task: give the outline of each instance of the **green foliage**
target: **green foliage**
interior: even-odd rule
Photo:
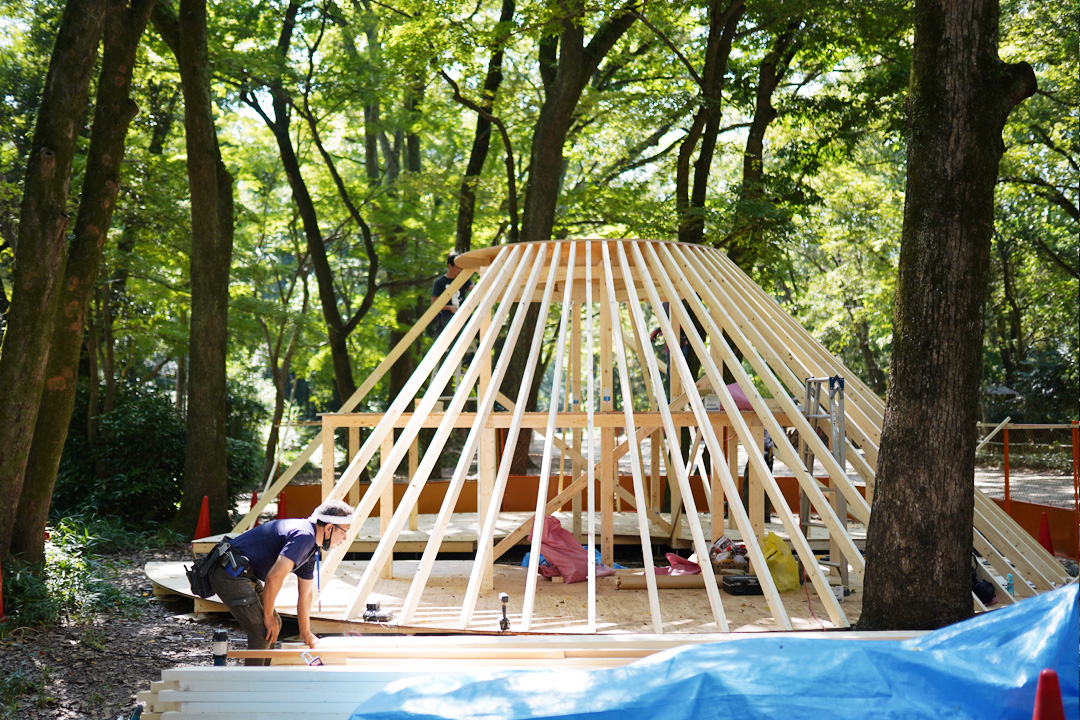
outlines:
[[[134,522],[164,523],[171,519],[180,500],[185,462],[186,430],[184,421],[177,413],[168,395],[152,390],[128,390],[120,394],[116,409],[98,418],[98,440],[91,446],[86,433],[87,392],[85,387],[80,387],[54,491],[52,509],[53,515],[84,511]],[[228,485],[231,494],[235,496],[253,487],[259,480],[262,458],[255,432],[265,412],[252,390],[231,382],[228,403],[230,413],[227,425]]]
[[[67,517],[56,521],[45,544],[45,568],[27,566],[16,559],[4,564],[5,609],[9,615],[9,621],[2,626],[6,630],[16,627],[53,626],[65,621],[79,623],[86,622],[98,614],[112,611],[129,612],[141,602],[117,589],[109,580],[114,570],[106,554],[120,547],[146,547],[148,532],[128,530],[114,520],[105,522],[79,517]]]
[[[18,708],[18,701],[20,697],[33,695],[38,697],[34,705],[43,706],[47,699],[44,695],[45,681],[38,679],[33,679],[24,672],[20,670],[10,674],[0,675],[0,720],[14,719]]]

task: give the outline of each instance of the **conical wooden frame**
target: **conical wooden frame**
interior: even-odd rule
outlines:
[[[416,613],[458,499],[475,460],[479,478],[478,544],[458,618],[458,629],[469,629],[480,593],[492,591],[492,562],[532,531],[530,566],[518,631],[531,631],[542,523],[548,514],[570,501],[585,516],[588,553],[597,547],[605,564],[612,564],[612,516],[616,496],[635,508],[653,632],[667,628],[654,573],[654,540],[687,524],[695,556],[708,559],[710,546],[725,530],[725,517],[738,530],[778,628],[793,629],[763,554],[764,496],[768,497],[794,553],[834,626],[850,624],[829,583],[839,564],[861,578],[865,560],[847,528],[848,517],[868,523],[885,404],[717,249],[678,243],[636,240],[575,239],[500,246],[458,256],[462,272],[341,410],[349,414],[473,273],[480,278],[385,413],[381,414],[339,478],[324,460],[324,497],[357,501],[349,536],[322,564],[324,579],[332,574],[377,502],[382,516],[382,534],[341,619],[358,618],[378,578],[389,573],[395,544],[411,518],[450,435],[458,427],[469,431],[397,622],[406,626]],[[999,578],[1012,573],[1017,596],[1033,595],[1068,581],[1059,563],[977,488],[972,546],[995,571],[981,573],[998,586],[998,598],[1012,603]],[[495,530],[517,440],[523,426],[541,432],[545,443],[535,510],[530,520],[495,544]],[[806,378],[844,378],[844,468],[808,418],[824,408],[800,408]],[[831,572],[816,554],[761,453],[765,430],[829,537]],[[321,445],[325,457],[333,458],[333,433],[323,430],[235,529],[244,531]],[[555,326],[546,412],[526,412],[525,406],[549,325]],[[395,508],[390,492],[394,479],[424,426],[436,430]],[[701,562],[710,612],[718,632],[730,629],[711,563]],[[512,355],[519,343],[527,343],[529,360],[512,401],[504,392]],[[556,451],[577,469],[573,480],[547,502]],[[736,443],[745,447],[750,476],[749,513],[739,500]],[[595,571],[588,575],[588,630],[595,631],[598,615]],[[662,511],[657,477],[661,460],[671,492],[670,509]],[[378,452],[380,468],[357,499],[357,480]],[[629,454],[633,491],[618,485],[618,459]],[[726,370],[753,409],[741,411],[724,379]],[[538,304],[539,318],[530,334],[523,333],[527,311]],[[507,430],[502,458],[495,458],[495,427]],[[651,474],[645,471],[640,445],[651,437]],[[697,508],[692,482],[703,484],[708,507]],[[649,336],[658,325],[667,350],[658,354]],[[717,397],[720,409],[706,407],[709,394]],[[793,427],[801,441],[792,443],[785,429]],[[683,446],[683,429],[691,434],[689,453]],[[574,439],[569,445],[558,437],[569,429]],[[476,411],[464,412],[471,398]]]

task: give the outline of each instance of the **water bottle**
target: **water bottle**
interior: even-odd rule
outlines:
[[[212,642],[213,666],[224,666],[227,664],[228,636],[228,632],[223,629],[214,630]]]
[[[1006,589],[1010,596],[1014,596],[1014,585],[1013,578],[1012,574],[1007,574],[1006,579]]]

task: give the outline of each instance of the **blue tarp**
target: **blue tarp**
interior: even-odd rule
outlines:
[[[1080,716],[1080,616],[1076,583],[907,641],[883,641],[755,636],[674,649],[616,669],[463,673],[399,681],[368,700],[351,715],[351,720],[510,720],[538,718],[579,718],[621,720],[686,720],[770,718],[819,718],[864,720],[868,718],[1031,718],[1039,672],[1049,667],[1058,673],[1067,719]]]

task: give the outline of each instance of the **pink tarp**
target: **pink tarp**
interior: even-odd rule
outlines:
[[[551,516],[545,517],[541,539],[541,554],[548,564],[539,566],[538,571],[545,577],[562,576],[567,584],[585,581],[588,577],[588,552],[571,533],[563,528],[558,518]],[[615,570],[596,562],[595,576],[601,577],[615,574]],[[532,541],[532,532],[528,537]]]

